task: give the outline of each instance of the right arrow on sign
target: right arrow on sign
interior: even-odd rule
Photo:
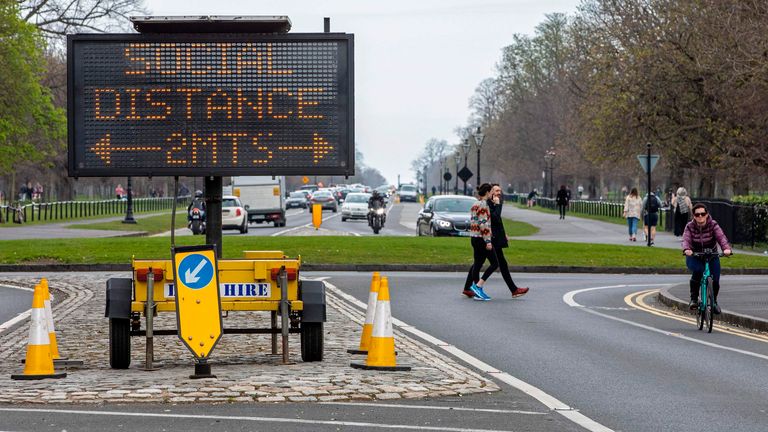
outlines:
[[[641,166],[645,173],[648,173],[648,155],[637,155],[637,159],[639,160]],[[652,171],[656,165],[661,156],[657,155],[650,155],[650,171]]]

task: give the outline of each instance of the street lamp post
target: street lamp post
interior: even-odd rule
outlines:
[[[470,147],[469,139],[464,139],[462,146],[463,151],[464,155],[464,165],[465,169],[467,167],[468,159],[468,154]],[[467,194],[467,185],[466,180],[463,180],[464,192],[465,197]]]
[[[480,167],[481,148],[484,140],[484,135],[481,131],[481,127],[479,125],[473,135],[475,140],[475,142],[477,149],[477,183],[478,187],[481,184]]]
[[[424,176],[424,182],[423,180],[424,186],[424,194],[425,198],[429,196],[428,193],[428,182],[427,165],[425,165],[422,172]]]
[[[551,148],[545,152],[544,158],[546,163],[546,167],[548,171],[549,179],[548,193],[546,194],[549,198],[553,198],[553,171],[554,159],[556,155],[555,151]]]
[[[135,224],[137,223],[133,215],[132,179],[129,175],[127,178],[127,190],[126,188],[127,195],[127,199],[126,214],[124,219],[121,223],[130,224]]]
[[[461,159],[461,155],[458,151],[454,154],[455,166],[455,173],[456,173],[455,177],[454,194],[458,194],[458,177],[459,163]]]

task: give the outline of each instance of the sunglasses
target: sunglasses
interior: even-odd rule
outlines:
[[[694,217],[703,217],[707,215],[707,213],[705,212],[701,213],[694,213]]]

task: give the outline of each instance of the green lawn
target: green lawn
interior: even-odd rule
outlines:
[[[115,221],[86,224],[78,224],[66,226],[67,228],[78,229],[114,230],[127,231],[143,231],[149,234],[155,234],[170,231],[171,223],[171,212],[169,209],[166,214],[153,216],[139,217],[135,217],[137,224],[124,224],[121,220]],[[175,224],[176,228],[183,228],[187,226],[186,214],[186,210],[182,209],[177,214]]]
[[[223,236],[223,251],[225,259],[242,257],[243,250],[282,250],[290,256],[301,256],[304,263],[321,264],[453,264],[467,265],[471,263],[472,252],[468,238],[395,237],[355,237],[347,236],[289,237]],[[12,240],[0,242],[0,263],[11,264],[30,263],[130,263],[131,257],[165,259],[170,258],[170,238],[143,237],[138,238],[88,239]],[[596,267],[637,267],[675,269],[684,269],[684,261],[678,249],[646,248],[627,246],[520,240],[514,239],[505,253],[511,265]],[[722,260],[724,268],[768,268],[768,259],[761,256],[738,255],[734,258]],[[204,236],[177,237],[177,245],[203,244],[205,240]]]

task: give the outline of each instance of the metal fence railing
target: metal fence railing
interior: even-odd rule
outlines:
[[[768,207],[763,205],[745,205],[735,204],[726,200],[700,199],[693,199],[693,203],[702,202],[707,206],[711,215],[719,224],[730,241],[734,244],[753,247],[758,244],[768,244]],[[623,203],[614,202],[583,200],[570,200],[568,212],[580,214],[605,216],[610,218],[623,219]],[[674,214],[667,206],[659,210],[661,212],[658,229],[668,231],[672,231],[674,227]],[[557,206],[554,199],[543,197],[537,197],[536,205],[545,208],[557,210]],[[507,195],[507,198],[524,205],[527,203],[527,195],[521,194]]]
[[[73,201],[30,203],[23,204],[19,203],[0,206],[0,223],[21,223],[39,221],[61,221],[98,216],[120,215],[125,213],[127,209],[127,200],[114,200],[86,201]],[[132,200],[133,212],[147,212],[160,211],[173,208],[173,197],[164,197],[162,198],[137,198]],[[178,205],[186,206],[190,197],[179,197]]]

